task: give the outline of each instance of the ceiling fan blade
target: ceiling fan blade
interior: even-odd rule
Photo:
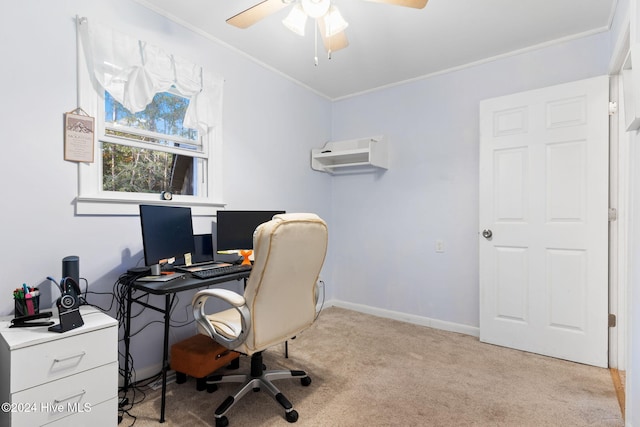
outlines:
[[[344,30],[330,37],[326,36],[326,30],[325,23],[323,19],[317,19],[318,27],[322,37],[324,46],[327,52],[334,52],[344,48],[348,46],[349,44]]]
[[[228,24],[244,29],[254,24],[265,17],[282,9],[288,6],[290,2],[285,3],[283,0],[265,0],[241,12],[226,20]]]
[[[366,0],[369,1],[381,3],[393,5],[397,5],[402,6],[414,8],[421,9],[425,7],[428,1],[429,0]]]

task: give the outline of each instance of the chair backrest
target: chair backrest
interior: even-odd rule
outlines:
[[[254,233],[254,262],[251,274],[248,280],[244,295],[251,314],[251,328],[244,345],[253,352],[262,350],[291,338],[312,324],[316,315],[316,285],[327,252],[328,236],[326,223],[315,214],[295,213],[277,215],[270,221],[260,225]]]

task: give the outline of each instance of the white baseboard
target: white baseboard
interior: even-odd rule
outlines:
[[[329,300],[324,303],[324,308],[334,306],[377,316],[406,322],[452,332],[460,333],[476,337],[479,337],[479,328],[467,325],[461,324],[420,316],[379,308],[338,300]]]

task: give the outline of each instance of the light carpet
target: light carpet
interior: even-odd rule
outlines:
[[[623,420],[610,374],[607,370],[481,343],[474,337],[382,318],[339,308],[332,307],[324,310],[315,324],[289,343],[289,359],[284,358],[284,346],[278,346],[265,351],[265,363],[268,369],[305,369],[312,379],[311,386],[303,387],[298,380],[281,380],[274,382],[293,404],[300,416],[296,426],[457,426],[624,426]],[[237,389],[238,384],[222,384],[215,393],[196,392],[195,380],[190,378],[185,384],[168,384],[165,426],[173,427],[215,426],[214,410],[223,400]],[[284,418],[284,410],[265,392],[247,394],[228,412],[229,426],[290,426]],[[144,401],[135,405],[128,413],[136,417],[135,426],[159,425],[160,390],[149,390]],[[247,371],[249,358],[241,357],[241,370]],[[134,419],[125,414],[122,426],[131,425]]]

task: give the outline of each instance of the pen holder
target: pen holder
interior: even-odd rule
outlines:
[[[14,297],[15,309],[15,316],[16,318],[39,313],[39,294],[30,298],[24,298]]]

